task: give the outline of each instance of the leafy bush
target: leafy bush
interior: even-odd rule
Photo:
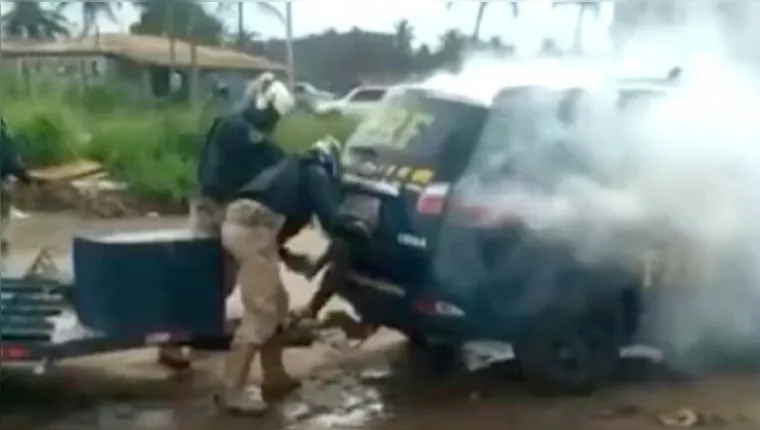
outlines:
[[[45,86],[47,92],[32,97],[16,79],[0,83],[0,108],[8,120],[12,132],[21,143],[19,150],[26,163],[32,166],[52,165],[80,158],[88,158],[103,163],[115,179],[127,182],[138,197],[179,201],[192,192],[198,153],[206,130],[202,130],[201,109],[170,105],[138,106],[122,88],[105,86],[85,89],[67,88],[63,90]],[[275,138],[287,151],[299,151],[329,133],[342,141],[355,127],[354,121],[339,117],[319,117],[304,113],[296,113],[284,119],[275,131]]]

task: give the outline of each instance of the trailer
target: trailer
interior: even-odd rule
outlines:
[[[59,361],[65,359],[171,343],[186,344],[197,338],[225,338],[222,248],[217,238],[198,237],[187,231],[164,231],[74,237],[72,251],[73,277],[61,276],[51,259],[48,251],[43,250],[26,273],[19,277],[0,277],[0,369],[23,368],[41,374],[46,372]]]

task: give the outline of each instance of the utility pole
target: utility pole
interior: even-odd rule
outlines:
[[[295,63],[294,56],[293,37],[292,2],[288,1],[286,4],[285,14],[286,22],[286,43],[288,75],[288,82],[291,92],[295,91]]]

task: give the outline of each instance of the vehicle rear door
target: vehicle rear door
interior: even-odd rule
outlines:
[[[407,284],[426,273],[431,251],[441,224],[441,216],[449,186],[465,169],[484,122],[487,110],[485,106],[437,95],[425,90],[407,89],[387,98],[380,107],[362,123],[347,144],[344,160],[347,207],[369,207],[356,216],[370,222],[374,230],[370,245],[359,247],[353,252],[358,270],[368,275],[376,275]]]

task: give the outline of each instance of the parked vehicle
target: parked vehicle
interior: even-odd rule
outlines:
[[[331,101],[317,103],[315,106],[315,111],[321,114],[340,114],[362,118],[373,111],[382,103],[387,91],[387,87],[379,86],[358,86],[339,99]]]
[[[573,97],[583,88],[516,87],[503,89],[492,105],[427,89],[410,87],[387,98],[383,107],[363,121],[348,142],[344,156],[345,216],[360,220],[373,228],[369,244],[344,236],[351,250],[350,286],[342,294],[366,321],[395,328],[406,334],[415,348],[433,348],[439,353],[458,354],[465,341],[491,339],[510,343],[526,379],[537,384],[574,392],[592,389],[605,382],[615,369],[620,347],[628,344],[639,324],[641,282],[638,276],[621,267],[589,267],[578,262],[566,247],[535,236],[523,226],[484,223],[497,208],[489,206],[488,195],[473,205],[462,185],[472,159],[486,146],[515,144],[505,139],[505,130],[517,121],[529,121],[537,115],[573,115]],[[662,86],[631,83],[614,90],[622,107],[632,98],[661,94]],[[557,112],[525,105],[522,95],[538,91],[565,100]],[[584,167],[582,163],[573,163],[572,154],[562,152],[559,156],[568,158],[565,167],[553,173],[558,176]],[[495,175],[513,175],[508,164],[491,163]],[[478,171],[486,179],[491,172]],[[529,182],[529,176],[514,177]]]
[[[309,111],[313,111],[319,103],[323,103],[331,101],[335,99],[335,95],[329,92],[321,90],[310,83],[304,81],[296,83],[294,90],[294,95],[296,99],[297,106]]]

